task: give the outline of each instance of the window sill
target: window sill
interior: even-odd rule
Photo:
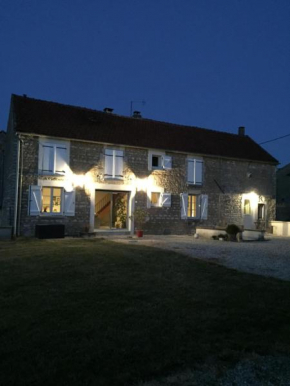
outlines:
[[[122,177],[104,177],[104,180],[107,181],[122,181],[125,179]]]
[[[38,175],[40,176],[44,176],[44,177],[48,176],[53,177],[65,177],[66,175],[66,173],[58,173],[48,172],[38,171]]]
[[[187,181],[187,185],[190,186],[188,185],[193,186],[199,187],[203,186],[203,183],[198,184],[200,183],[195,183]]]
[[[63,218],[66,216],[63,214],[52,214],[40,213],[39,217],[52,218]]]

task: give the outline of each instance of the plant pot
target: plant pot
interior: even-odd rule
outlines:
[[[136,230],[136,233],[137,237],[143,237],[143,230]]]

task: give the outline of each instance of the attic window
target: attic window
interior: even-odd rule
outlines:
[[[155,169],[160,169],[161,167],[161,156],[153,155],[152,158],[152,168]]]
[[[149,150],[148,155],[148,170],[164,170],[171,169],[172,167],[172,160],[171,156],[167,155],[163,152],[156,151],[152,150]]]

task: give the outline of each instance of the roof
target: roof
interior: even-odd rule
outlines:
[[[12,102],[15,115],[17,132],[56,137],[132,146],[205,155],[227,157],[238,159],[257,161],[276,164],[279,162],[248,136],[243,136],[195,127],[167,123],[148,119],[127,117],[86,108],[73,106],[30,98],[23,96],[12,95]]]

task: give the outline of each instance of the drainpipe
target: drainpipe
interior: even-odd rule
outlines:
[[[19,177],[19,173],[20,155],[20,140],[18,136],[17,134],[17,152],[16,156],[17,160],[16,167],[16,176],[15,195],[14,212],[13,231],[13,236],[16,236],[17,219],[18,211],[18,201]]]
[[[21,215],[22,197],[22,190],[23,172],[23,140],[19,135],[19,139],[20,147],[19,146],[20,154],[20,184],[19,188],[18,211],[18,217],[16,235],[19,236],[20,234],[20,225]]]

